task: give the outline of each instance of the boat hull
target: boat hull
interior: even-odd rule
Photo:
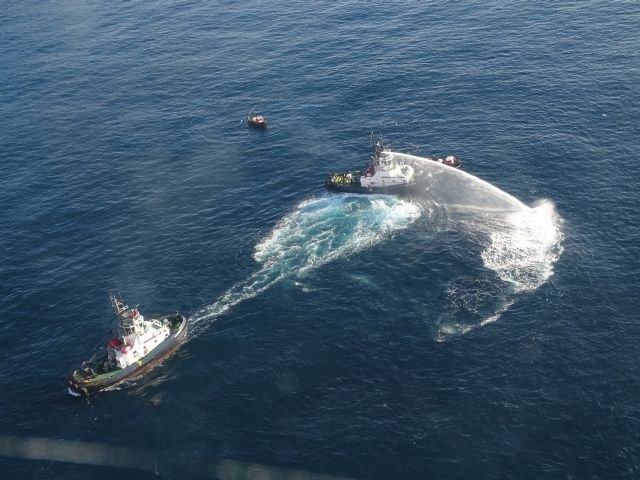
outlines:
[[[325,187],[332,191],[339,192],[363,194],[389,194],[403,196],[408,196],[416,194],[420,191],[420,187],[419,183],[415,181],[404,184],[369,187],[363,187],[360,183],[358,175],[359,171],[349,171],[342,174],[330,174],[325,181]],[[346,182],[336,181],[336,178],[347,178],[349,174],[354,181]]]
[[[90,378],[80,372],[80,370],[76,370],[68,379],[67,383],[70,393],[74,395],[87,395],[94,392],[100,391],[113,386],[127,379],[138,377],[170,356],[177,351],[187,338],[188,328],[187,320],[183,315],[176,314],[174,315],[167,315],[159,318],[159,320],[167,319],[179,320],[179,323],[174,333],[143,357],[139,359],[137,363],[128,366],[128,367],[100,374]],[[102,356],[97,358],[95,362],[97,364],[106,360],[107,356],[106,353]]]
[[[255,119],[255,118],[248,116],[246,120],[247,120],[248,125],[253,127],[260,128],[266,128],[267,126],[267,121],[265,120],[260,121]]]

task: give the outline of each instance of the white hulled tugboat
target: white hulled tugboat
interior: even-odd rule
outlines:
[[[187,337],[187,319],[182,315],[177,313],[146,320],[137,308],[130,309],[119,297],[111,295],[111,302],[118,319],[118,335],[107,341],[106,350],[96,353],[91,359],[84,362],[80,368],[75,370],[67,381],[71,395],[84,395],[110,387],[128,378],[137,376],[169,356],[177,350]]]
[[[372,161],[365,170],[352,170],[342,173],[331,173],[325,181],[325,186],[331,190],[355,193],[403,193],[416,183],[415,173],[412,166],[396,161],[393,154],[380,138],[374,145],[374,151],[371,157]]]
[[[390,150],[381,137],[374,144],[372,132],[372,142],[374,149],[371,162],[365,170],[352,170],[341,173],[332,173],[325,179],[325,186],[330,190],[355,193],[368,193],[401,194],[411,192],[417,184],[417,176],[413,166],[401,160]],[[445,158],[429,159],[457,169],[460,165],[460,160],[452,155]]]

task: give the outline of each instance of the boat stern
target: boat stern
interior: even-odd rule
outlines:
[[[327,176],[325,180],[325,187],[331,190],[343,192],[355,192],[360,193],[364,190],[361,184],[362,173],[359,169],[342,173],[332,173]]]
[[[90,390],[87,385],[83,385],[83,383],[78,376],[78,369],[67,379],[67,388],[69,394],[76,397],[87,396]]]

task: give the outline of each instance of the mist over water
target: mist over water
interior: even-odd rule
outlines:
[[[518,296],[537,289],[553,275],[553,268],[563,249],[562,218],[556,213],[553,203],[545,199],[531,207],[489,183],[461,170],[450,168],[430,160],[406,154],[393,153],[397,158],[411,164],[419,173],[425,190],[417,200],[426,218],[425,227],[432,233],[453,229],[461,233],[473,244],[479,247],[484,270],[471,272],[463,277],[450,279],[446,292],[447,306],[434,326],[436,340],[441,341],[452,335],[463,334],[477,327],[496,321],[517,300]]]
[[[348,257],[390,238],[394,232],[412,226],[438,240],[438,234],[452,229],[458,232],[471,244],[478,245],[484,270],[470,272],[461,278],[452,278],[447,286],[445,310],[433,326],[435,339],[441,341],[453,335],[463,334],[475,328],[496,321],[521,295],[540,287],[553,273],[553,266],[562,251],[561,220],[550,201],[544,201],[532,208],[497,187],[466,172],[448,167],[428,159],[401,153],[394,153],[397,160],[411,164],[419,175],[420,193],[409,200],[387,195],[331,194],[302,201],[274,227],[270,234],[256,245],[253,256],[259,267],[250,277],[232,286],[214,303],[197,311],[192,320],[196,334],[211,321],[242,301],[257,296],[284,278],[300,276],[341,257]]]
[[[429,159],[403,153],[393,152],[394,158],[400,162],[405,162],[413,166],[418,175],[419,181],[425,190],[419,200],[430,200],[447,205],[449,209],[459,208],[467,212],[472,212],[474,209],[482,213],[496,211],[500,212],[519,211],[527,207],[521,201],[493,185],[460,169],[454,169]]]
[[[477,217],[461,215],[459,211],[451,214],[450,221],[456,216],[461,229],[481,247],[480,256],[484,269],[450,281],[447,288],[447,306],[437,323],[435,338],[440,341],[452,335],[466,333],[475,328],[497,321],[520,296],[537,289],[553,275],[555,264],[563,250],[562,243],[563,236],[560,227],[562,222],[550,202],[546,201],[535,208],[523,207],[522,211],[486,214]]]

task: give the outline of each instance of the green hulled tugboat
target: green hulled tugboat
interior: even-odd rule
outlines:
[[[67,382],[70,394],[78,396],[98,391],[117,384],[126,379],[138,376],[175,352],[186,339],[188,327],[186,318],[179,313],[170,314],[146,320],[137,308],[130,309],[119,297],[111,295],[111,301],[118,320],[118,334],[108,341],[105,349],[95,354],[72,373]]]

